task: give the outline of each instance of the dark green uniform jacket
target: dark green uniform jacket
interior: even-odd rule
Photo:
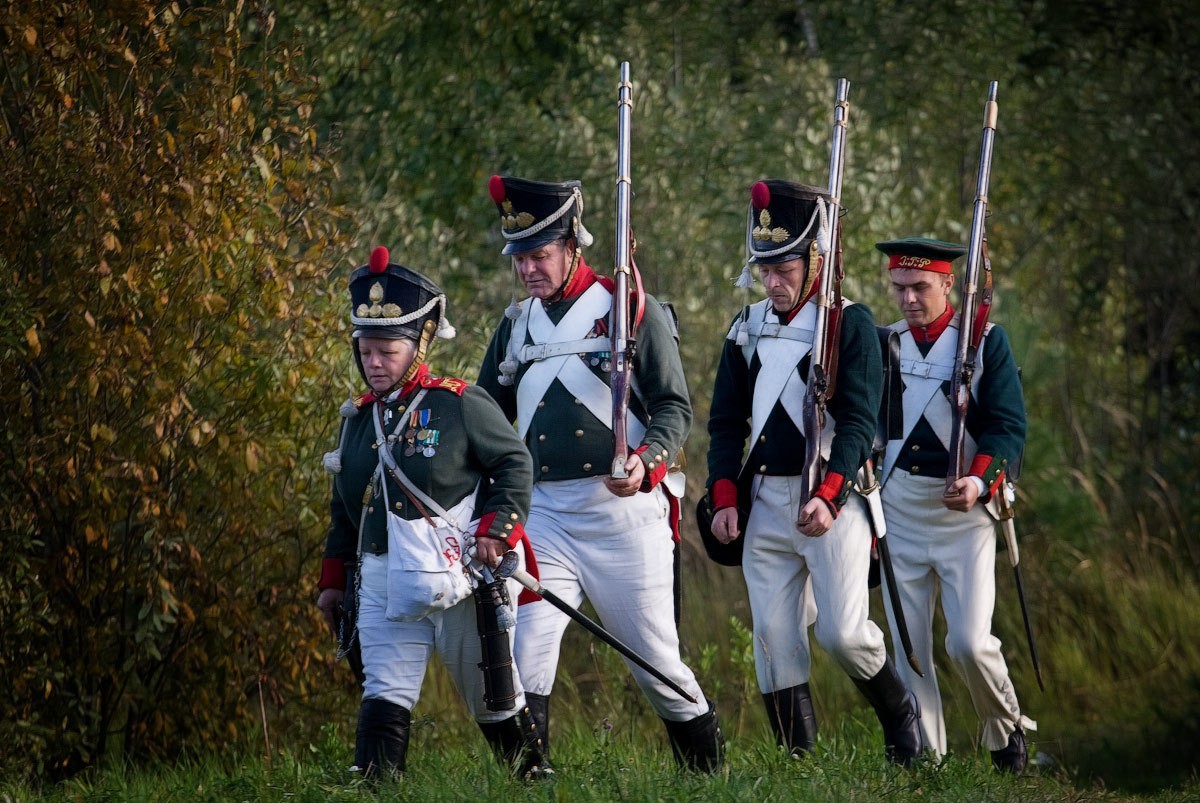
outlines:
[[[676,460],[690,429],[693,413],[671,321],[666,313],[652,297],[646,296],[644,317],[637,334],[630,408],[647,429],[642,445],[630,443],[630,451],[641,455],[647,470],[643,491],[651,489],[664,477],[670,464]],[[525,441],[533,460],[534,480],[563,480],[610,474],[613,455],[613,434],[608,422],[600,422],[557,378],[551,384],[532,419]],[[514,321],[504,318],[495,332],[480,371],[478,384],[496,399],[508,420],[517,420],[517,387],[532,363],[520,365],[514,385],[501,385],[499,365],[505,360]],[[572,280],[571,287],[577,290],[568,298],[543,306],[549,318],[557,325],[586,288],[598,280],[611,290],[611,281],[598,277],[582,261],[577,270],[581,280]],[[583,356],[593,372],[608,384],[610,377],[603,360],[589,354]],[[595,322],[590,336],[608,337],[608,322],[606,316]]]
[[[524,537],[524,524],[528,514],[532,476],[529,454],[511,426],[490,396],[460,379],[429,377],[425,367],[404,389],[398,399],[385,404],[385,433],[398,433],[392,451],[401,469],[411,482],[448,511],[480,486],[473,517],[481,520],[473,535],[492,535],[515,547]],[[387,529],[383,494],[371,484],[379,463],[375,446],[376,434],[372,418],[379,404],[371,393],[354,400],[355,413],[344,420],[340,447],[340,471],[335,474],[321,587],[344,587],[344,579],[336,576],[343,561],[354,560],[360,547],[363,553],[382,554],[387,551]],[[386,491],[394,512],[408,520],[420,518],[421,514],[389,474]],[[426,393],[414,410],[408,405],[423,388]]]
[[[815,494],[828,501],[836,513],[844,503],[858,468],[869,458],[882,391],[882,357],[870,309],[859,303],[843,307],[835,392],[827,408],[836,422],[825,478]],[[727,337],[715,380],[708,429],[710,436],[708,459],[709,482],[716,510],[737,504],[736,486],[751,425],[752,402],[756,380],[762,366],[756,352],[748,366],[742,348]],[[791,477],[802,473],[806,448],[804,436],[780,402],[776,403],[745,461],[748,473]],[[806,355],[798,364],[799,375],[807,380],[811,356]],[[781,324],[788,322],[788,315],[776,312]]]

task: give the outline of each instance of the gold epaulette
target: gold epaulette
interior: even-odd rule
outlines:
[[[447,377],[424,376],[419,381],[421,387],[427,389],[442,389],[450,391],[460,396],[464,395],[469,383],[459,378]]]

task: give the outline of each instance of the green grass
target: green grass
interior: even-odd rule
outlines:
[[[660,733],[643,731],[618,734],[602,727],[592,733],[576,730],[555,746],[557,773],[555,780],[528,784],[510,779],[493,760],[479,734],[455,740],[453,748],[426,736],[436,725],[426,722],[417,730],[409,757],[410,770],[402,779],[371,789],[345,772],[352,759],[351,738],[340,727],[326,726],[317,742],[301,750],[279,752],[268,761],[258,757],[235,761],[214,758],[135,770],[111,769],[37,791],[19,785],[0,786],[0,803],[96,803],[118,801],[133,803],[260,801],[295,803],[362,800],[364,796],[382,801],[761,801],[997,801],[1152,801],[1162,803],[1200,799],[1200,780],[1146,797],[1074,784],[1057,770],[1034,769],[1020,778],[992,772],[985,754],[969,755],[905,771],[883,762],[877,727],[868,717],[848,716],[821,738],[815,755],[801,760],[790,759],[763,738],[740,738],[730,744],[726,769],[714,776],[678,772]]]

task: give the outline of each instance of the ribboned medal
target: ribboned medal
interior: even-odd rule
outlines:
[[[440,435],[440,431],[435,429],[429,429],[427,438],[424,441],[424,448],[422,451],[423,456],[427,458],[433,457],[436,453],[436,447],[438,443]]]

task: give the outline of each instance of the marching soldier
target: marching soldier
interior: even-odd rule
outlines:
[[[888,256],[889,282],[904,318],[890,327],[900,334],[904,419],[903,436],[889,442],[882,469],[883,501],[895,579],[918,661],[928,672],[923,679],[901,664],[902,675],[921,703],[923,736],[927,747],[939,756],[946,752],[945,724],[933,658],[932,623],[938,591],[947,626],[946,651],[967,685],[982,726],[982,739],[998,769],[1020,773],[1027,763],[1026,731],[1037,726],[1021,713],[999,641],[991,632],[995,593],[995,530],[985,504],[1001,491],[1007,469],[1022,451],[1026,432],[1026,417],[1016,364],[1004,329],[989,323],[985,329],[969,403],[966,428],[969,471],[945,495],[952,407],[949,397],[960,322],[948,299],[954,282],[951,262],[967,253],[962,245],[916,237],[877,243],[876,248]]]
[[[354,360],[370,391],[343,405],[339,448],[326,457],[326,466],[334,475],[331,514],[317,604],[336,635],[342,608],[357,608],[357,634],[365,676],[356,737],[355,764],[368,778],[405,769],[411,711],[417,702],[428,660],[436,649],[465,702],[499,757],[524,777],[547,771],[518,678],[507,677],[508,700],[487,700],[478,614],[463,561],[473,556],[482,572],[497,565],[506,550],[526,543],[523,527],[528,510],[531,467],[528,452],[490,396],[460,379],[432,376],[424,356],[435,336],[453,337],[445,316],[446,296],[427,276],[389,261],[387,249],[381,247],[350,278]],[[346,587],[358,590],[354,599],[346,599]],[[488,589],[503,598],[506,590]]]
[[[495,397],[533,455],[534,484],[528,525],[544,587],[573,607],[587,597],[610,632],[687,690],[698,702],[689,702],[628,660],[633,677],[663,721],[677,760],[684,766],[712,771],[722,762],[723,742],[714,711],[681,655],[673,611],[673,535],[677,539],[678,501],[664,483],[690,428],[692,411],[671,321],[660,305],[647,295],[634,358],[635,391],[629,404],[627,479],[611,478],[613,443],[608,330],[614,283],[592,272],[581,252],[593,239],[582,223],[583,197],[579,181],[552,183],[493,175],[488,190],[500,214],[503,254],[512,257],[513,269],[530,298],[505,310],[480,370],[479,385]],[[543,740],[548,736],[550,698],[567,616],[543,600],[521,605],[514,657]]]
[[[833,222],[827,218],[828,195],[824,190],[771,178],[753,185],[748,229],[749,263],[757,266],[768,298],[746,308],[734,321],[726,339],[714,386],[710,416],[709,491],[714,512],[711,533],[723,544],[745,537],[742,565],[752,611],[757,681],[778,743],[797,754],[812,751],[817,732],[810,691],[809,605],[816,602],[815,634],[872,705],[882,725],[889,759],[906,765],[921,752],[918,711],[886,651],[882,632],[868,617],[868,578],[871,538],[864,499],[851,492],[853,478],[869,456],[881,394],[881,352],[871,313],[863,305],[847,303],[831,313],[841,317],[835,393],[830,401],[822,451],[825,458],[824,480],[809,499],[800,498],[805,450],[801,412],[813,343],[819,271],[827,268]],[[738,531],[738,505],[750,508],[744,534]]]

